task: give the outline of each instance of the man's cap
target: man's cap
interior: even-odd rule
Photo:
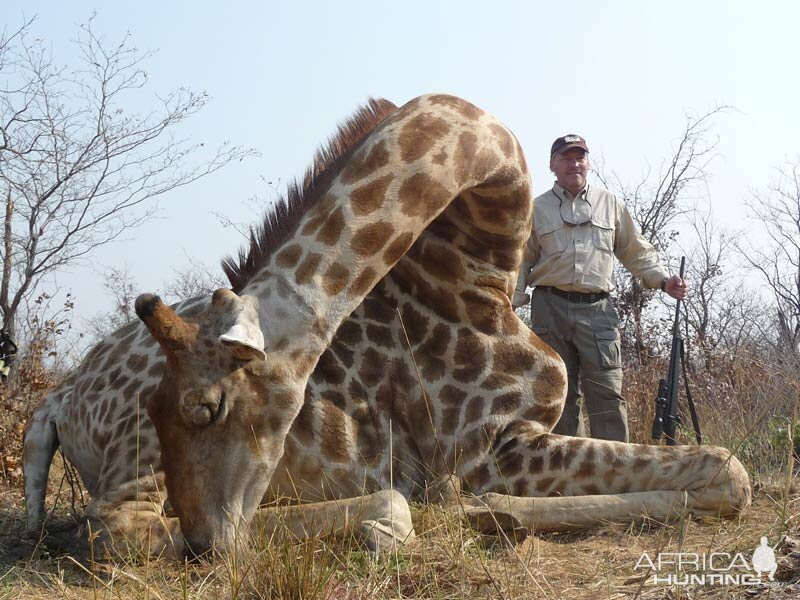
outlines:
[[[575,134],[568,134],[556,139],[551,146],[551,158],[555,155],[571,148],[579,148],[588,153],[589,151],[588,147],[584,138]]]

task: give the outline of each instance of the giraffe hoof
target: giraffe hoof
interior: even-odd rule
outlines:
[[[364,520],[361,524],[361,537],[364,541],[367,550],[377,555],[385,552],[394,550],[399,546],[407,543],[413,540],[415,536],[413,528],[405,527],[403,523],[393,522],[388,519],[381,518],[376,520]]]
[[[521,523],[516,517],[509,513],[492,510],[487,507],[475,507],[465,506],[465,515],[471,528],[482,535],[496,537],[513,544],[518,544],[524,541],[530,534],[530,530]]]

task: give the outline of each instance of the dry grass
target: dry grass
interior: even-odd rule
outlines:
[[[20,544],[24,516],[20,477],[7,468],[0,483],[0,599],[50,600],[54,598],[125,599],[350,599],[563,598],[567,599],[788,598],[800,597],[800,546],[792,543],[800,534],[800,498],[791,451],[791,426],[783,433],[776,424],[796,420],[797,374],[739,364],[696,383],[696,392],[707,441],[736,449],[753,475],[755,490],[754,505],[739,521],[687,520],[667,526],[640,520],[627,526],[612,525],[578,534],[535,535],[512,547],[473,533],[451,513],[438,506],[413,506],[417,542],[376,560],[352,540],[312,540],[301,544],[258,536],[251,555],[197,564],[182,564],[136,556],[118,556],[109,561],[94,561],[86,543],[76,543],[76,522],[70,518],[73,504],[80,509],[80,497],[71,497],[59,465],[51,476],[51,502],[55,504],[51,529],[54,533],[37,545]],[[634,568],[643,551],[654,557],[660,552],[741,552],[749,559],[763,535],[773,544],[789,535],[779,548],[779,582],[771,587],[725,586],[692,587],[652,585],[652,574]],[[628,372],[626,385],[634,441],[645,442],[649,436],[652,396],[659,370]],[[0,419],[1,448],[6,454],[19,452],[18,424],[31,407],[20,401]]]
[[[792,491],[788,500],[794,514],[787,524],[784,518],[785,488],[770,483],[757,491],[753,508],[740,520],[698,522],[690,520],[667,526],[640,521],[626,527],[613,525],[580,534],[533,536],[512,548],[477,536],[448,512],[437,506],[416,506],[413,511],[419,535],[415,543],[376,560],[350,540],[314,540],[298,543],[257,540],[252,556],[181,565],[170,561],[123,555],[106,562],[93,561],[90,554],[73,551],[60,553],[50,546],[27,551],[21,558],[12,562],[9,550],[22,528],[21,513],[4,512],[0,525],[4,546],[0,564],[0,599],[90,598],[95,599],[223,598],[240,599],[285,598],[289,599],[490,598],[792,598],[800,594],[800,556],[783,556],[778,576],[781,583],[773,588],[713,587],[689,589],[651,584],[652,574],[634,568],[643,551],[654,557],[660,552],[742,552],[749,558],[764,534],[774,543],[788,528],[797,536],[797,493]]]

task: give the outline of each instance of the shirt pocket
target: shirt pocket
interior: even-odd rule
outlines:
[[[536,232],[540,242],[542,250],[546,254],[551,255],[560,254],[564,252],[567,246],[566,232],[561,224],[546,224],[536,225]]]
[[[592,230],[592,236],[594,245],[597,249],[608,252],[613,252],[614,248],[614,228],[612,224],[593,220],[591,224]]]

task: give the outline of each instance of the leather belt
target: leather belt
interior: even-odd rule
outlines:
[[[547,286],[539,286],[535,289],[551,293],[565,299],[570,302],[583,303],[593,303],[607,298],[610,296],[609,292],[598,292],[588,293],[573,291],[565,291],[555,287]]]

